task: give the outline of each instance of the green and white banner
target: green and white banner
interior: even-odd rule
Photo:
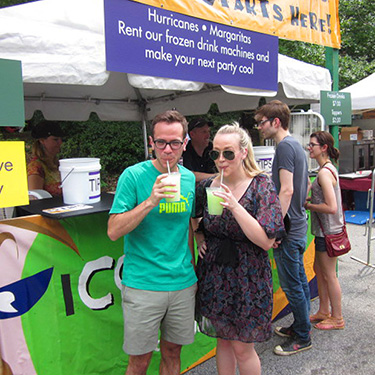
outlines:
[[[38,216],[24,217],[0,222],[0,347],[4,368],[9,367],[10,374],[28,375],[93,374],[123,375],[127,364],[127,357],[122,350],[123,336],[123,320],[120,289],[123,251],[122,240],[111,242],[106,233],[108,214],[95,214],[58,221]],[[182,353],[182,369],[188,368],[214,349],[216,341],[197,332],[194,344],[184,347]],[[160,355],[156,350],[148,374],[158,374]]]
[[[22,375],[83,375],[123,375],[127,365],[127,357],[122,350],[123,336],[123,320],[120,291],[123,254],[123,240],[111,242],[106,235],[108,214],[102,213],[60,220],[50,219],[37,215],[0,221],[0,352],[4,373]],[[197,332],[194,343],[183,348],[181,370],[185,371],[215,354],[216,340]],[[283,311],[287,302],[278,284],[276,274],[274,281],[275,297],[274,318]],[[160,354],[156,349],[147,374],[158,374]],[[307,261],[307,268],[312,271],[312,262]],[[308,270],[309,280],[314,276]],[[307,255],[311,252],[310,245]]]

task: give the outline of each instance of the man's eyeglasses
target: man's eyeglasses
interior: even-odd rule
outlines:
[[[269,121],[270,122],[271,122],[276,118],[268,118],[270,119],[266,119],[261,121],[257,123],[258,126],[262,126],[264,124]]]
[[[232,151],[230,150],[226,150],[222,152],[222,154],[224,157],[226,159],[231,161],[232,160],[235,158],[235,153]],[[214,161],[218,159],[220,155],[220,152],[215,150],[211,150],[209,153],[210,158]]]
[[[311,148],[315,146],[320,146],[320,144],[316,143],[308,143],[307,146],[309,148]]]
[[[164,150],[168,144],[170,146],[172,150],[179,150],[183,144],[184,142],[178,140],[174,140],[170,142],[168,142],[162,139],[156,139],[155,141],[154,139],[154,144],[157,149]]]

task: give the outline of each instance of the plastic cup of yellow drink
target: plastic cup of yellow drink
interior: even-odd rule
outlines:
[[[175,189],[178,191],[176,192],[164,192],[165,195],[172,195],[175,197],[171,198],[165,198],[167,203],[168,202],[179,202],[180,200],[180,182],[181,176],[180,172],[171,172],[168,176],[163,179],[164,182],[168,184],[174,184],[172,185],[166,185],[165,188]]]
[[[220,204],[220,202],[224,202],[224,199],[220,197],[213,195],[213,192],[223,191],[224,190],[220,187],[207,187],[206,189],[208,212],[211,215],[221,215],[224,207]]]

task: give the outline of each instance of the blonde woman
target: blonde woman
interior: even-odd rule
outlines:
[[[28,184],[29,190],[42,189],[47,191],[53,196],[61,196],[62,194],[60,173],[58,169],[58,158],[57,156],[61,150],[63,132],[57,122],[47,121],[41,121],[32,131],[32,137],[35,139],[32,148],[32,158],[27,166]]]
[[[197,306],[197,318],[200,329],[206,335],[217,338],[217,366],[219,374],[235,374],[237,366],[241,375],[259,375],[261,371],[260,360],[254,348],[254,343],[268,340],[272,334],[271,326],[272,306],[273,302],[271,268],[267,252],[272,246],[276,238],[284,237],[284,228],[281,208],[275,187],[270,177],[262,172],[255,161],[251,140],[246,131],[237,124],[226,125],[219,129],[213,141],[213,149],[210,153],[220,174],[200,182],[197,187],[196,208],[196,216],[202,218],[196,231],[196,239],[200,256],[197,268],[198,279]],[[209,186],[213,187],[222,185],[223,191],[214,194],[224,199],[222,215],[209,215],[207,208],[205,188]],[[220,177],[223,172],[223,185]]]
[[[339,155],[339,151],[334,146],[334,140],[332,135],[325,131],[319,131],[311,134],[308,146],[310,157],[318,162],[320,168],[317,177],[312,184],[311,189],[311,200],[306,202],[305,208],[312,212],[312,234],[315,235],[315,251],[314,270],[317,276],[319,300],[319,308],[316,314],[310,315],[310,322],[315,323],[315,327],[322,330],[327,330],[344,329],[345,325],[342,315],[341,302],[341,289],[336,272],[336,267],[337,257],[330,257],[327,255],[324,237],[324,233],[332,234],[336,233],[340,233],[344,224],[341,195],[337,170],[330,160],[332,159],[337,162]]]

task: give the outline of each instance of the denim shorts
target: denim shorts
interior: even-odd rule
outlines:
[[[324,237],[315,237],[315,241],[314,239],[315,245],[315,251],[318,252],[326,252],[326,246]]]
[[[122,302],[124,318],[124,341],[123,350],[130,355],[139,355],[151,352],[157,348],[160,329],[160,337],[166,341],[180,345],[185,345],[190,344],[194,341],[195,327],[194,317],[195,303],[195,296],[197,288],[197,283],[183,290],[168,292],[146,291],[122,286]]]

